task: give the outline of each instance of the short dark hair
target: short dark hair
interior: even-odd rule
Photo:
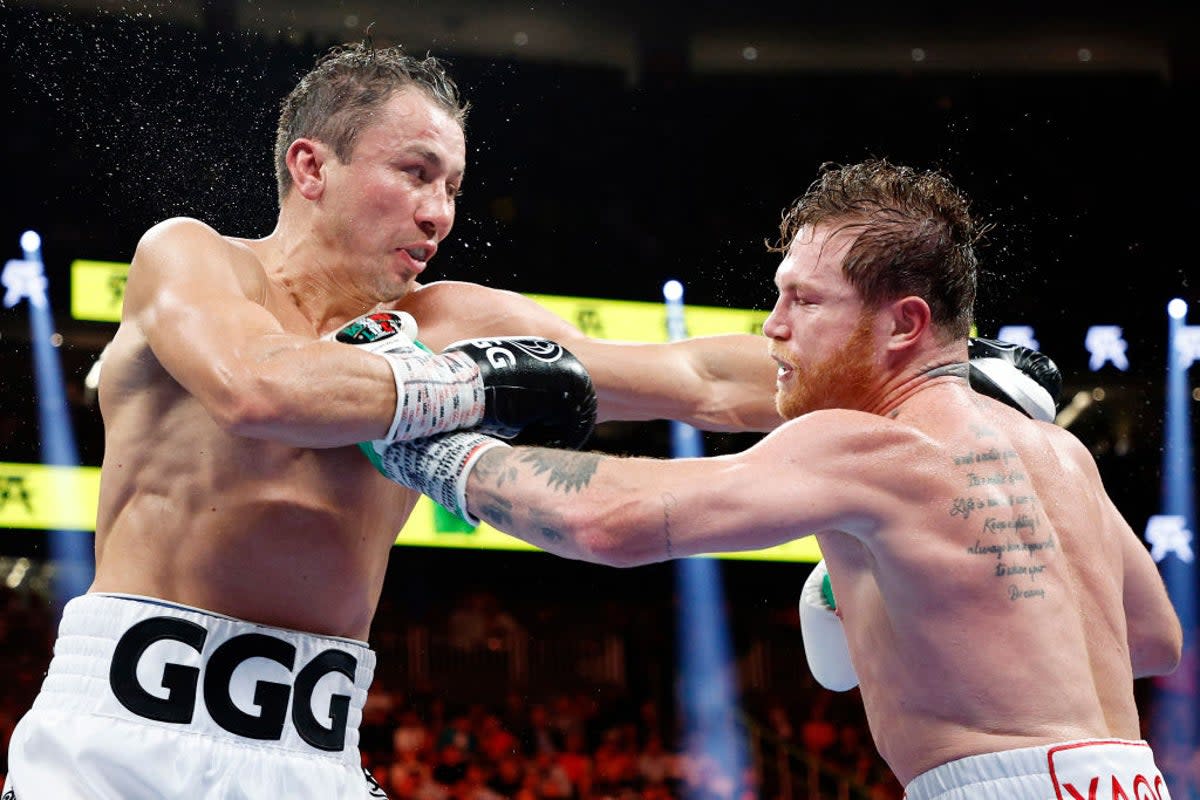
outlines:
[[[844,259],[842,272],[868,306],[874,307],[910,294],[921,297],[930,305],[933,323],[956,337],[969,335],[977,286],[977,262],[974,246],[986,229],[977,228],[969,212],[969,201],[947,177],[935,171],[918,171],[880,158],[849,165],[823,164],[819,175],[800,198],[784,213],[780,228],[781,239],[770,249],[785,253],[802,227],[833,222],[839,229],[858,232]]]
[[[287,149],[298,138],[312,138],[327,143],[342,161],[348,161],[360,131],[368,126],[372,113],[396,91],[411,87],[420,90],[441,107],[461,126],[465,126],[469,105],[461,99],[458,88],[441,61],[430,55],[421,60],[405,54],[399,46],[376,49],[369,41],[336,47],[320,59],[312,70],[303,77],[283,102],[277,128],[274,155],[278,193],[281,203],[293,183],[286,162]]]

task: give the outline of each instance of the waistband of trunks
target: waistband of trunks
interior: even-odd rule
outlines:
[[[374,671],[375,655],[364,642],[261,625],[191,607],[142,596],[92,593],[72,599],[65,607],[49,670],[33,709],[105,716],[254,745],[357,763],[361,714]]]
[[[905,800],[933,800],[944,797],[1019,798],[1026,796],[1072,797],[1064,784],[1082,782],[1085,798],[1093,777],[1108,790],[1115,780],[1132,799],[1138,783],[1145,782],[1153,791],[1150,796],[1166,797],[1152,751],[1146,741],[1114,739],[1082,739],[970,756],[947,762],[916,777],[905,788]]]

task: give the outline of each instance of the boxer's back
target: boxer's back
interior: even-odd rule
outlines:
[[[876,742],[902,782],[946,761],[973,754],[1086,737],[1139,737],[1123,602],[1122,537],[1130,534],[1108,503],[1088,453],[1068,433],[958,388],[943,386],[924,391],[904,404],[895,422],[915,428],[917,443],[902,464],[892,460],[890,470],[902,469],[896,507],[879,531],[860,540],[836,533],[821,535]]]
[[[105,355],[100,392],[106,442],[97,525],[97,576],[92,590],[149,595],[268,624],[326,634],[365,638],[380,590],[390,545],[417,497],[378,476],[356,448],[307,449],[228,433],[159,363],[134,319],[126,318]],[[262,303],[291,332],[313,334],[264,279]],[[249,248],[229,245],[242,270],[262,272]]]

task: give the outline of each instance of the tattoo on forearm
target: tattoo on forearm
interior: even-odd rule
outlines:
[[[565,537],[561,531],[555,528],[548,526],[539,526],[536,530],[541,537],[548,542],[555,543],[563,541]]]
[[[500,529],[530,540],[535,537],[548,544],[562,543],[567,538],[563,532],[564,527],[561,513],[532,506],[517,507],[510,501],[496,494],[488,492],[483,494],[478,511],[479,518]]]
[[[565,493],[580,490],[588,485],[597,469],[602,456],[594,453],[582,453],[540,448],[531,448],[521,452],[520,460],[531,465],[535,474],[548,473],[547,484],[551,489],[560,489]]]
[[[527,524],[527,529],[548,543],[553,544],[561,543],[567,539],[563,531],[565,527],[561,513],[537,507],[532,505],[527,510],[529,520]]]
[[[494,526],[503,530],[511,527],[513,521],[512,512],[512,503],[492,493],[488,493],[484,497],[478,513],[480,517]]]
[[[485,453],[474,466],[473,475],[483,486],[501,489],[508,483],[516,484],[523,471],[519,463],[529,463],[535,475],[547,473],[547,485],[552,489],[564,492],[579,491],[589,484],[599,464],[602,455],[540,448],[496,448]],[[526,497],[514,503],[508,490],[494,491],[482,489],[477,514],[490,524],[535,544],[542,544],[548,549],[568,541],[567,526],[561,512],[535,504]]]
[[[489,482],[498,487],[503,485],[507,480],[515,480],[518,470],[508,462],[512,451],[506,448],[495,448],[483,454],[474,467],[473,473],[478,479]]]
[[[668,559],[673,558],[673,554],[672,531],[671,532],[672,521],[671,517],[678,505],[677,498],[669,492],[662,495],[665,544],[665,552]]]

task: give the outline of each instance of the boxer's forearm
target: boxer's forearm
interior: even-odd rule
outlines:
[[[396,391],[391,372],[383,359],[364,353],[345,352],[348,348],[292,336],[275,347],[264,341],[260,352],[247,352],[242,368],[226,370],[227,379],[219,390],[196,392],[219,425],[240,436],[272,440],[299,447],[319,448],[345,446],[380,436],[386,431],[396,405]]]
[[[586,535],[587,527],[582,504],[577,502],[579,493],[591,485],[603,456],[595,453],[551,450],[536,448],[498,448],[483,455],[468,475],[466,489],[467,508],[471,514],[502,531],[559,556],[581,560],[601,562]],[[544,472],[546,480],[537,480],[538,472]]]
[[[631,566],[665,560],[673,556],[669,519],[646,502],[647,493],[635,491],[620,475],[641,472],[631,468],[638,459],[621,459],[593,453],[522,447],[494,449],[484,454],[471,471],[466,485],[467,505],[471,513],[496,528],[547,551],[563,557],[616,566]]]
[[[354,443],[386,431],[396,400],[395,384],[385,363],[362,357],[346,357],[343,348],[286,330],[262,301],[269,286],[260,264],[222,238],[215,230],[195,220],[177,219],[155,225],[140,241],[130,268],[118,339],[125,354],[144,343],[150,352],[138,359],[161,368],[206,411],[215,424],[236,435],[272,440],[299,447],[335,447]],[[151,367],[144,362],[134,371],[106,368],[102,392],[110,406],[124,395],[145,390],[142,379],[129,380]]]
[[[768,356],[768,340],[760,335],[722,335],[688,339],[673,343],[672,347],[679,348],[696,367],[707,389],[708,403],[703,407],[698,426],[706,430],[758,431],[763,432],[773,430],[783,423],[775,403],[777,364]]]
[[[584,339],[572,340],[569,345],[589,371],[597,391],[600,420],[635,420],[676,419],[706,430],[737,431],[769,431],[783,424],[774,403],[776,366],[768,356],[766,340],[761,336],[735,334],[694,338],[666,344],[631,343]]]
[[[757,478],[743,455],[695,459],[626,458],[542,448],[491,448],[468,469],[464,499],[470,513],[501,530],[557,555],[613,566],[627,567],[707,553],[763,549],[797,537],[789,515],[763,499],[770,494],[769,481]]]

